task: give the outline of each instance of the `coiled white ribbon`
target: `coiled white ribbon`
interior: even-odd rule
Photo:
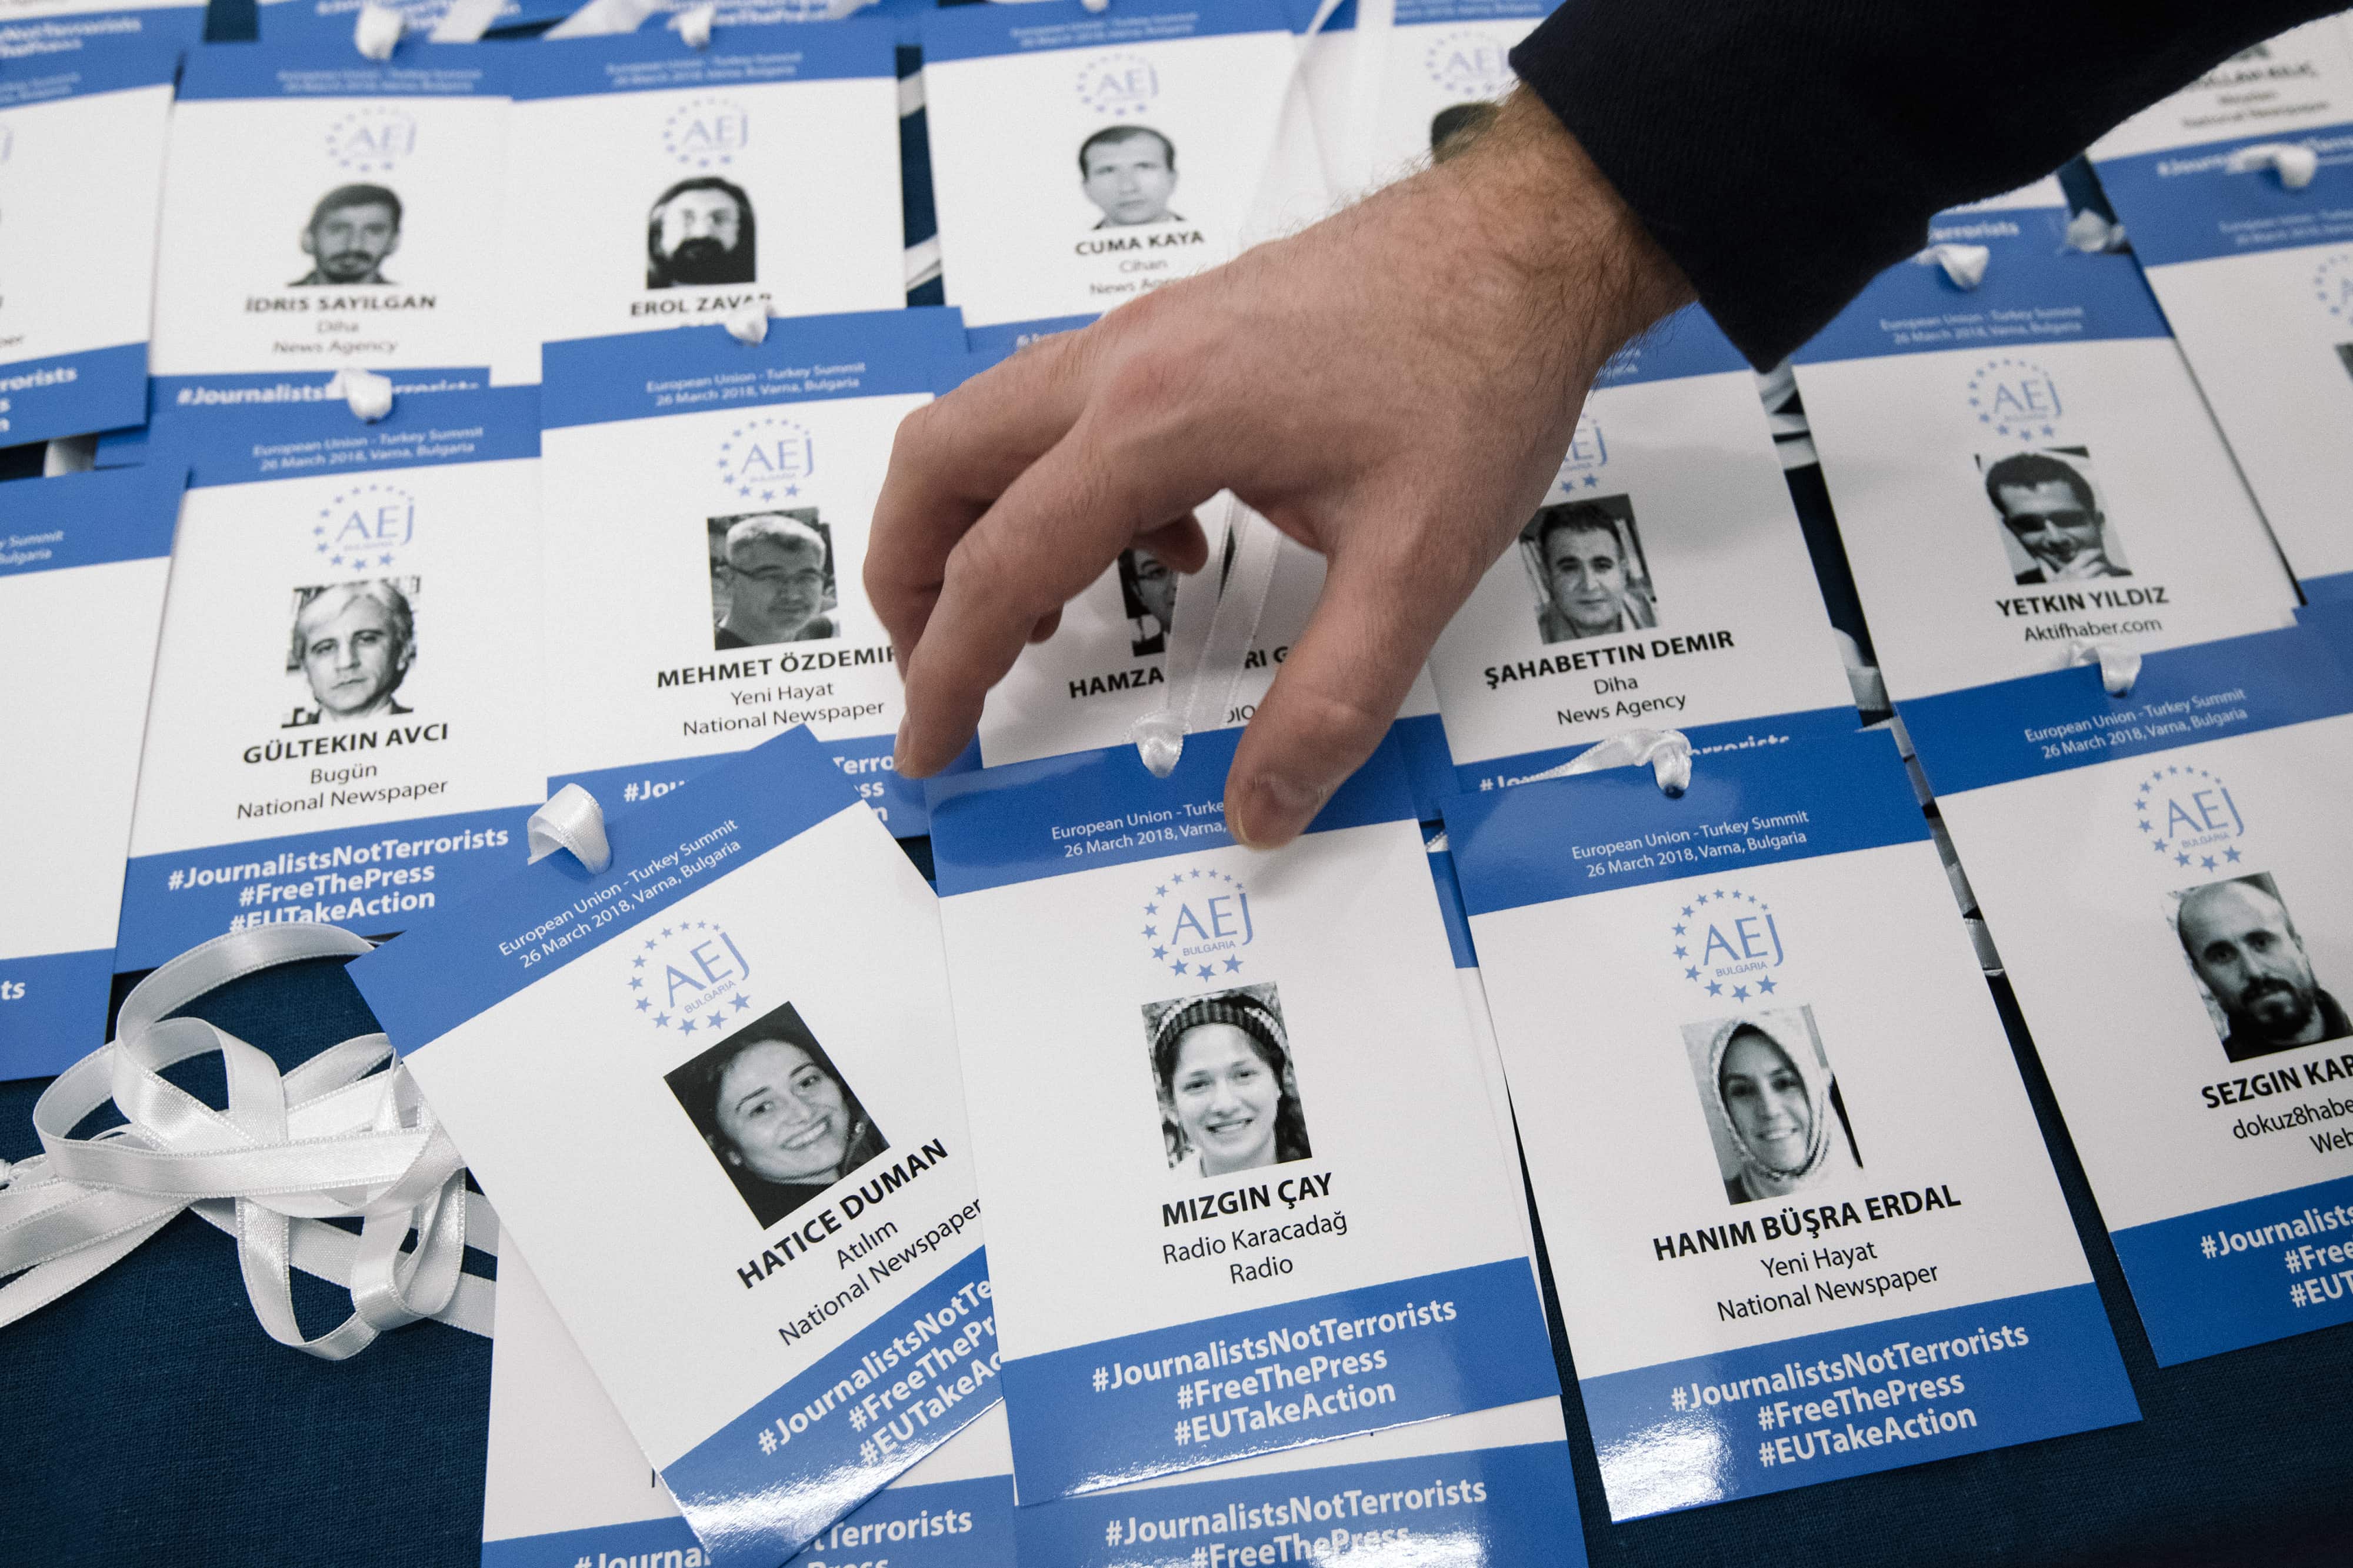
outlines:
[[[611,858],[601,805],[581,785],[570,783],[530,816],[526,824],[530,863],[535,864],[559,849],[569,850],[592,873],[601,873],[609,866]]]
[[[2129,695],[2137,681],[2143,661],[2139,653],[2108,640],[2078,638],[2071,642],[2067,661],[2069,668],[2096,663],[2100,668],[2103,685],[2109,695],[2119,698]]]
[[[406,19],[400,10],[368,0],[357,12],[354,26],[354,44],[359,53],[368,59],[381,61],[391,58],[405,30]]]
[[[2289,190],[2300,190],[2312,184],[2319,163],[2316,151],[2309,146],[2281,142],[2267,142],[2237,149],[2226,158],[2224,172],[2229,174],[2250,174],[2267,167],[2275,171],[2281,186]]]
[[[1934,265],[1941,268],[1949,281],[1964,291],[1973,290],[1980,285],[1989,264],[1990,249],[1984,246],[1952,243],[1939,243],[1929,247],[1915,257],[1915,265]]]
[[[330,395],[343,396],[353,415],[364,422],[378,422],[389,414],[394,399],[393,386],[387,376],[362,369],[347,367],[335,373],[326,389]]]
[[[332,925],[291,921],[224,935],[182,954],[148,975],[122,1003],[115,1039],[67,1069],[39,1096],[33,1117],[45,1153],[7,1167],[0,1198],[0,1277],[24,1272],[0,1290],[0,1326],[24,1317],[112,1266],[188,1207],[235,1238],[247,1293],[265,1331],[280,1342],[329,1361],[351,1357],[384,1331],[427,1317],[488,1334],[494,1287],[461,1270],[464,1246],[496,1250],[496,1221],[486,1202],[467,1192],[461,1159],[381,1034],[352,1037],[281,1075],[267,1054],[197,1018],[164,1016],[227,982],[282,963],[370,952],[371,942]],[[303,1335],[290,1299],[291,1267],[348,1288],[354,1310],[343,1323],[316,1338]],[[164,1080],[161,1068],[216,1050],[223,1058],[228,1108],[221,1111]],[[83,1139],[71,1131],[111,1100],[127,1123]],[[358,1235],[324,1222],[358,1217]]]
[[[1520,781],[1525,783],[1571,776],[1611,767],[1650,765],[1661,792],[1672,798],[1680,797],[1688,788],[1692,773],[1692,749],[1686,736],[1679,731],[1636,728],[1598,742],[1569,761]]]

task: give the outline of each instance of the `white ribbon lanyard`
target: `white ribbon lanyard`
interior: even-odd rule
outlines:
[[[1990,249],[1985,246],[1954,243],[1939,243],[1929,247],[1914,257],[1915,265],[1940,267],[1949,281],[1962,291],[1975,290],[1982,281],[1990,260]]]
[[[367,0],[356,15],[354,28],[354,44],[359,53],[368,59],[384,62],[391,58],[405,30],[406,18],[396,9]]]
[[[1692,773],[1692,748],[1686,736],[1679,731],[1636,728],[1598,742],[1569,761],[1520,781],[1529,783],[1570,776],[1618,766],[1650,766],[1660,790],[1670,798],[1678,798],[1687,790]]]
[[[2223,171],[2228,174],[2243,174],[2272,168],[2284,189],[2303,190],[2314,181],[2318,166],[2317,153],[2311,146],[2293,143],[2269,142],[2240,148],[2227,157]]]
[[[559,849],[569,850],[592,873],[601,873],[609,866],[611,858],[601,806],[592,795],[576,783],[563,787],[528,818],[526,826],[530,864],[535,864]]]
[[[491,1331],[493,1285],[460,1269],[464,1246],[496,1251],[496,1221],[486,1202],[467,1192],[461,1159],[380,1033],[343,1040],[283,1074],[264,1052],[196,1018],[165,1016],[224,983],[283,963],[367,952],[373,944],[335,926],[292,921],[227,934],[184,953],[148,975],[122,1003],[114,1040],[69,1068],[39,1096],[33,1117],[45,1153],[6,1167],[0,1191],[0,1276],[20,1275],[0,1289],[0,1327],[29,1314],[105,1270],[189,1207],[235,1239],[248,1295],[263,1327],[277,1342],[331,1361],[355,1354],[385,1330],[428,1317],[484,1335]],[[288,1271],[295,1267],[349,1289],[353,1311],[326,1334],[306,1338],[296,1321]],[[164,1080],[160,1069],[215,1050],[223,1058],[228,1108],[217,1110]],[[71,1130],[111,1100],[127,1124],[80,1139]],[[357,1236],[325,1221],[359,1218]]]

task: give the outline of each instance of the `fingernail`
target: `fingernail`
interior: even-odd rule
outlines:
[[[904,771],[907,765],[908,734],[908,721],[903,717],[897,729],[893,747],[893,771]]]
[[[1326,787],[1277,775],[1261,775],[1243,783],[1229,800],[1227,815],[1229,832],[1241,845],[1255,849],[1276,849],[1289,843],[1306,828],[1331,792]]]

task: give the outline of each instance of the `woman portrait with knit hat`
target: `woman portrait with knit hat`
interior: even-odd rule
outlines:
[[[1286,1033],[1273,984],[1257,985],[1147,1005],[1144,1010],[1168,1163],[1183,1178],[1215,1177],[1312,1157]]]

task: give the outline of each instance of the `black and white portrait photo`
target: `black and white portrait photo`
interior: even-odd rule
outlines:
[[[315,205],[300,237],[301,249],[311,258],[311,269],[288,287],[382,285],[391,282],[383,274],[383,265],[398,248],[404,212],[400,199],[390,188],[372,184],[351,184],[329,191]]]
[[[2173,926],[2228,1059],[2232,1062],[2353,1036],[2353,1025],[2340,1003],[2320,984],[2303,939],[2270,874],[2258,873],[2181,890],[2170,897]]]
[[[684,286],[752,283],[756,280],[755,220],[749,196],[733,183],[712,175],[681,180],[660,194],[650,207],[647,221],[646,289],[662,289]]]
[[[1985,492],[2001,522],[2003,544],[2017,584],[2052,584],[2131,575],[2118,539],[2105,517],[2085,448],[2071,447],[2017,451],[1996,458],[1978,458]]]
[[[830,531],[815,508],[797,508],[707,519],[713,646],[721,650],[835,637],[839,632],[833,613],[838,605]]]
[[[1182,220],[1182,215],[1169,210],[1176,181],[1176,154],[1172,142],[1162,132],[1141,124],[1112,125],[1090,134],[1081,144],[1078,154],[1082,193],[1103,215],[1094,228],[1134,226]]]
[[[1546,506],[1519,533],[1521,552],[1535,588],[1539,635],[1546,645],[1651,628],[1657,625],[1654,591],[1630,502],[1621,494]]]
[[[1438,111],[1432,118],[1430,127],[1430,150],[1435,160],[1442,161],[1461,150],[1471,138],[1494,120],[1501,107],[1494,101],[1479,100],[1451,105]]]
[[[417,649],[415,605],[419,580],[412,577],[296,588],[286,671],[300,678],[307,687],[308,701],[297,700],[281,729],[332,724],[409,713],[396,695],[411,670]]]
[[[1145,550],[1133,548],[1121,552],[1116,563],[1124,613],[1130,623],[1132,655],[1139,658],[1164,654],[1168,632],[1174,627],[1173,612],[1178,576],[1170,567]]]
[[[1810,1007],[1800,1006],[1684,1025],[1683,1032],[1726,1197],[1731,1204],[1778,1198],[1819,1185],[1837,1174],[1861,1169],[1862,1160],[1839,1089],[1822,1048]]]
[[[1276,987],[1271,983],[1145,1005],[1143,1015],[1167,1164],[1183,1179],[1216,1177],[1312,1157],[1306,1124]]]
[[[813,1200],[854,1170],[888,1149],[888,1142],[793,1006],[787,1003],[745,1026],[665,1076],[665,1082],[761,1226],[770,1226]]]

